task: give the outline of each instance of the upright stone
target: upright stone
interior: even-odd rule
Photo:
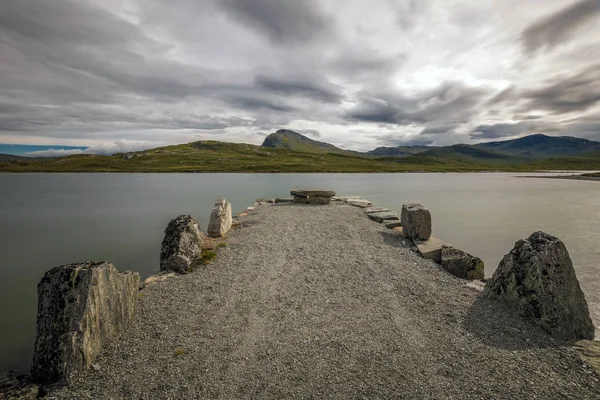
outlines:
[[[34,355],[31,372],[34,381],[43,384],[59,383],[68,384],[75,375],[90,366],[104,345],[112,339],[120,331],[129,326],[134,318],[140,283],[139,273],[120,272],[109,262],[86,262],[79,264],[64,265],[52,269],[45,274],[38,285],[37,335],[34,348]]]
[[[594,326],[590,317],[587,303],[576,276],[572,263],[565,245],[557,238],[543,232],[535,232],[527,239],[518,241],[513,249],[504,257],[492,278],[486,285],[483,294],[487,298],[497,299],[518,311],[523,317],[530,318],[545,330],[558,339],[565,340],[594,339]]]
[[[199,224],[196,218],[190,215],[180,215],[171,220],[165,230],[165,235],[161,246],[160,263],[160,271],[174,271],[180,273],[187,273],[191,264],[200,255],[203,245],[203,235],[199,228]]]
[[[231,229],[232,223],[232,208],[230,203],[224,199],[219,199],[215,204],[211,214],[210,220],[208,228],[208,236],[215,238],[220,237],[224,235]]]
[[[484,279],[484,264],[482,260],[463,251],[449,246],[443,246],[441,250],[441,267],[458,278],[471,280],[480,279]]]
[[[424,207],[423,205],[415,203],[407,203],[402,205],[401,217],[401,221],[405,236],[414,240],[428,240],[431,236],[432,231],[431,226],[431,216],[429,210]]]

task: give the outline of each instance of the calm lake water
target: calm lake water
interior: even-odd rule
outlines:
[[[232,203],[235,212],[241,211],[258,197],[285,197],[293,187],[316,187],[336,190],[339,195],[360,195],[379,205],[399,211],[403,202],[416,201],[425,204],[432,211],[434,235],[483,259],[486,264],[486,277],[491,275],[501,259],[517,241],[540,229],[561,238],[565,242],[574,262],[578,277],[588,300],[595,323],[600,325],[600,182],[541,179],[516,179],[513,174],[497,173],[449,174],[0,174],[0,371],[7,369],[28,371],[35,334],[36,306],[36,285],[46,270],[58,265],[86,260],[106,260],[114,262],[118,269],[139,271],[144,277],[157,272],[160,247],[164,228],[172,217],[183,213],[196,215],[205,231],[213,202],[222,196]]]

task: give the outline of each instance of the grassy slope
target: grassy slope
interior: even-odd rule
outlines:
[[[497,142],[488,142],[475,145],[477,147],[488,149],[519,157],[525,157],[534,160],[549,159],[547,158],[577,157],[594,152],[600,151],[600,143],[580,138],[564,136],[556,137],[539,134],[535,134],[516,139]]]
[[[583,155],[582,156],[574,157],[552,158],[527,164],[529,168],[541,170],[600,170],[600,151]]]
[[[495,165],[498,164],[502,164],[515,165],[527,162],[529,160],[494,151],[473,146],[471,145],[460,144],[439,148],[434,148],[419,154],[419,156],[430,156],[447,159],[458,160],[474,163],[482,163]]]
[[[331,144],[314,140],[291,130],[280,130],[269,135],[262,144],[262,147],[286,149],[304,153],[327,154],[339,154],[356,156],[360,156],[362,154],[355,152],[341,149]]]
[[[401,158],[395,157],[368,157],[354,154],[305,153],[284,149],[268,148],[246,144],[215,142],[210,141],[165,147],[134,153],[135,158],[127,159],[121,154],[112,156],[88,155],[79,155],[35,161],[18,161],[10,163],[0,163],[0,171],[9,172],[394,172],[417,171],[477,171],[493,169],[491,165],[455,160],[414,156]]]

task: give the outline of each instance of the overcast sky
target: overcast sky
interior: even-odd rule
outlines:
[[[0,9],[0,143],[84,145],[99,151],[131,150],[208,139],[260,144],[266,135],[280,128],[292,129],[344,148],[359,150],[405,144],[447,144],[499,140],[535,133],[576,136],[600,140],[600,0],[319,0],[3,0]]]

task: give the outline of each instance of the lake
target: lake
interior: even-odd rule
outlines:
[[[400,211],[402,203],[412,201],[424,203],[432,213],[434,235],[485,260],[486,277],[490,277],[504,254],[511,250],[515,242],[540,229],[562,239],[569,250],[596,326],[600,323],[600,222],[600,182],[547,179],[519,179],[508,173],[412,174],[0,174],[0,322],[0,370],[13,369],[26,372],[30,364],[35,333],[37,282],[48,269],[58,265],[86,260],[106,260],[114,262],[118,269],[139,271],[143,278],[158,271],[159,252],[164,229],[171,218],[179,214],[192,214],[198,217],[205,232],[212,206],[217,198],[227,198],[237,213],[252,204],[257,197],[287,197],[293,187],[315,187],[335,190],[338,195],[361,195],[377,205]]]

